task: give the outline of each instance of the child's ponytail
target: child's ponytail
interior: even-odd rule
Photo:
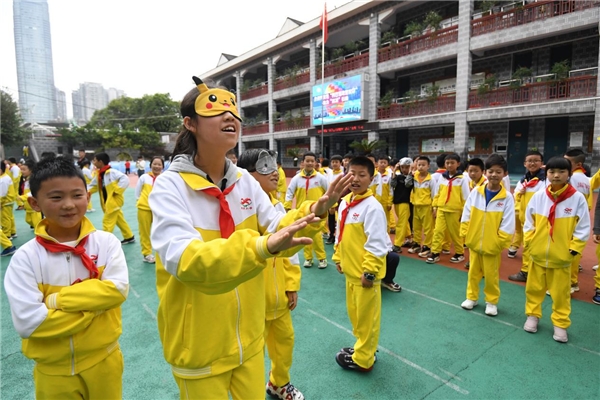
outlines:
[[[192,132],[183,125],[176,139],[175,147],[172,156],[173,160],[178,154],[192,154],[196,152],[197,146],[196,140]],[[192,88],[184,97],[181,103],[180,111],[183,118],[188,117],[192,119],[195,124],[196,122],[197,114],[195,110],[195,101],[199,94],[198,88]]]

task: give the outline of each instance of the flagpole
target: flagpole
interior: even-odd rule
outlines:
[[[324,82],[324,74],[325,52],[325,29],[328,29],[323,25],[322,32],[322,50],[321,54],[322,58],[321,67],[321,91],[322,95],[321,108],[321,157],[325,158],[324,151],[324,97],[325,93]],[[324,13],[321,18],[325,18],[326,9],[326,5],[325,5]],[[328,22],[324,22],[325,25]]]

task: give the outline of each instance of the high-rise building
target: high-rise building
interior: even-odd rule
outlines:
[[[113,100],[126,96],[125,92],[122,90],[114,88],[110,88],[107,90],[108,94],[108,103],[109,103]]]
[[[60,90],[57,87],[55,91],[56,95],[56,120],[60,122],[63,122],[67,120],[66,96],[65,92]]]
[[[19,105],[22,117],[25,122],[45,122],[57,120],[56,97],[54,82],[50,24],[47,0],[13,0],[14,33],[19,97]]]
[[[125,96],[124,91],[114,88],[110,88],[107,90],[99,83],[84,82],[80,85],[79,89],[72,92],[73,112],[73,117],[76,122],[89,122],[95,111],[107,107],[108,103],[113,100]]]

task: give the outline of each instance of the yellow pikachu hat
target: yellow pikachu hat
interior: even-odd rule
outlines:
[[[193,79],[200,93],[195,102],[195,110],[198,115],[205,117],[211,117],[220,115],[226,112],[231,112],[233,116],[241,122],[242,120],[237,109],[236,102],[236,96],[227,90],[216,88],[209,89],[205,83],[199,78],[193,75]]]

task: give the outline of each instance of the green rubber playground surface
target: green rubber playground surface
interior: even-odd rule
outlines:
[[[345,282],[332,263],[325,270],[303,268],[299,305],[293,313],[296,342],[291,382],[309,399],[591,399],[600,397],[600,307],[573,299],[569,343],[561,345],[552,339],[551,298],[545,300],[538,333],[530,334],[523,331],[525,298],[523,286],[502,281],[498,317],[486,317],[482,303],[471,312],[459,308],[465,297],[467,272],[402,256],[396,279],[404,288],[399,294],[383,290],[380,344],[377,362],[372,372],[363,374],[341,369],[333,359],[340,348],[353,345],[354,340],[345,307]],[[169,367],[164,360],[156,326],[157,301],[154,266],[143,263],[139,243],[123,246],[129,264],[130,294],[123,306],[123,332],[120,342],[125,359],[123,394],[124,399],[177,399],[179,395]],[[0,301],[1,345],[1,376],[0,399],[33,399],[32,362],[22,355],[19,337],[13,329],[7,300],[2,286]],[[133,188],[126,191],[125,216],[137,236],[137,222]],[[25,223],[23,211],[15,211],[19,237],[13,241],[18,247],[34,237]],[[99,229],[102,216],[97,197],[92,196],[96,212],[87,215]],[[2,258],[2,279],[10,258]],[[329,258],[332,246],[327,246]]]

